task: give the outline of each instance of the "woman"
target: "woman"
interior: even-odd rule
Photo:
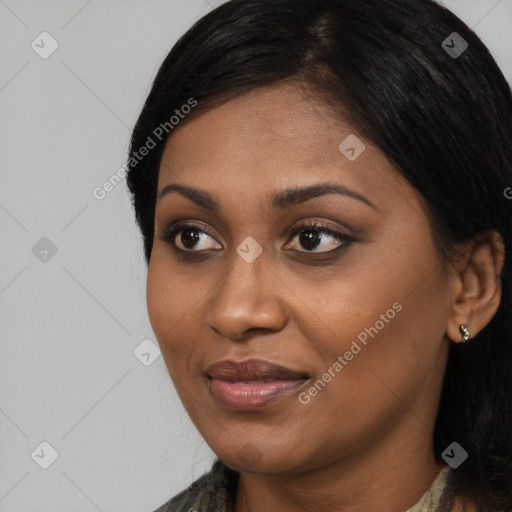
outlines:
[[[380,511],[512,511],[511,203],[506,192],[512,184],[512,99],[509,86],[486,47],[466,25],[446,9],[428,0],[232,0],[203,17],[178,41],[161,66],[132,136],[128,180],[148,262],[147,300],[150,319],[171,378],[192,421],[218,458],[211,471],[157,511]]]

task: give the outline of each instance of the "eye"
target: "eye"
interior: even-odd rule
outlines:
[[[196,252],[222,249],[222,246],[215,241],[216,240],[198,226],[191,224],[180,224],[164,229],[160,239],[169,244],[178,251],[187,252]]]
[[[351,237],[343,234],[330,228],[322,223],[314,222],[309,222],[297,228],[292,228],[289,233],[293,237],[292,241],[297,238],[297,243],[292,244],[292,249],[297,250],[293,246],[299,245],[305,249],[304,251],[299,249],[300,252],[319,253],[331,252],[335,250],[348,245],[355,240]],[[290,249],[290,242],[285,246]]]
[[[355,240],[351,237],[339,232],[319,222],[310,222],[290,229],[287,234],[289,238],[293,236],[292,241],[287,243],[285,248],[307,253],[328,253],[347,246]],[[222,249],[222,247],[215,239],[199,226],[192,224],[178,224],[164,229],[160,237],[162,241],[168,244],[177,251],[183,253],[199,253]],[[297,249],[296,246],[301,246],[305,250]]]

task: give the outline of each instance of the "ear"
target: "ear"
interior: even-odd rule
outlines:
[[[459,329],[461,324],[466,324],[470,332],[470,338],[474,337],[491,321],[499,306],[501,298],[501,274],[504,264],[505,254],[503,241],[501,236],[497,231],[489,230],[480,233],[471,240],[460,245],[456,259],[453,265],[453,270],[450,275],[451,285],[451,313],[449,317],[446,333],[453,342],[462,342],[462,335]]]

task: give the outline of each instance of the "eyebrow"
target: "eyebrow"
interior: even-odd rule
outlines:
[[[284,209],[307,201],[317,197],[329,194],[336,194],[348,197],[359,201],[375,209],[378,209],[371,201],[364,196],[344,186],[327,182],[301,187],[295,187],[274,193],[271,197],[271,205],[277,209]],[[220,211],[220,204],[207,192],[197,188],[176,184],[169,184],[164,187],[160,193],[158,198],[160,199],[169,193],[176,192],[187,198],[200,207],[213,212]]]

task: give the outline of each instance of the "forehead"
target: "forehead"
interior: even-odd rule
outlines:
[[[169,183],[179,183],[209,189],[214,196],[238,203],[254,201],[256,197],[268,196],[270,192],[294,185],[305,185],[328,180],[367,194],[379,196],[386,202],[392,196],[415,193],[380,151],[369,141],[364,138],[320,97],[308,93],[298,86],[282,83],[260,88],[234,98],[219,106],[200,114],[174,131],[168,140],[161,160],[158,193]],[[345,141],[356,148],[358,155],[355,160],[347,157]]]
[[[322,101],[320,97],[308,94],[298,85],[282,83],[259,88],[229,100],[221,105],[200,115],[175,131],[169,139],[162,160],[175,160],[174,156],[185,156],[189,163],[201,163],[205,158],[212,157],[221,159],[228,154],[232,163],[237,156],[237,161],[273,159],[274,163],[279,154],[288,159],[292,157],[324,162],[335,154],[337,143],[333,149],[333,144],[342,132],[350,132],[351,128],[338,117]],[[325,135],[330,131],[337,133],[333,141],[327,140]],[[195,146],[195,151],[184,155],[184,150]],[[332,151],[324,151],[330,145]]]

